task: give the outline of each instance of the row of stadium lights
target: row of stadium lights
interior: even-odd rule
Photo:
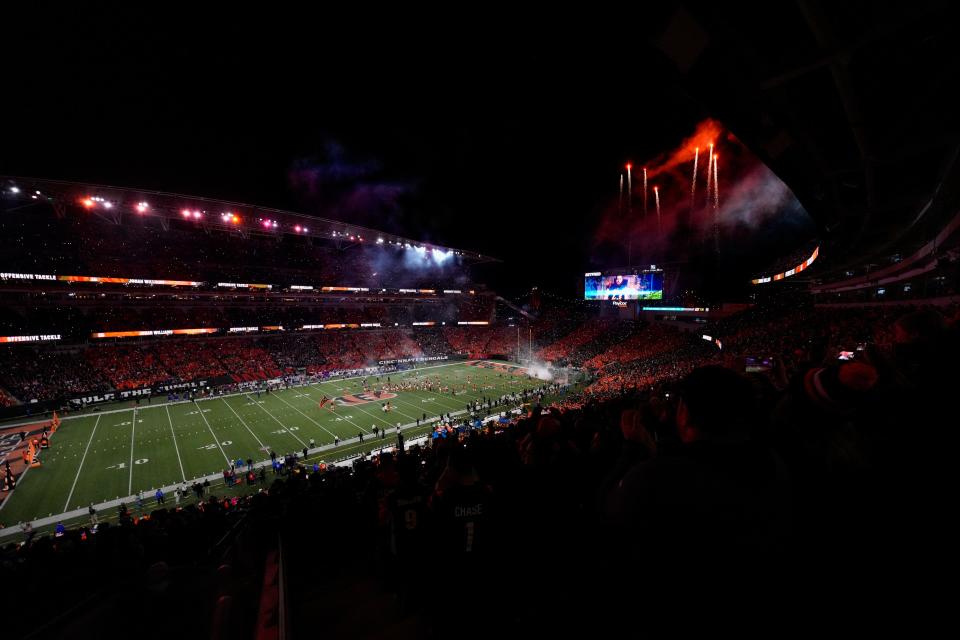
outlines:
[[[420,246],[415,246],[410,244],[397,241],[388,241],[381,237],[377,237],[376,244],[380,245],[389,244],[408,249],[412,249],[420,253],[426,253],[428,247]],[[354,235],[344,232],[332,231],[331,236],[335,238],[348,238],[352,241],[364,242],[364,238],[358,234]],[[462,252],[454,250],[446,251],[434,248],[431,252],[435,258],[443,259],[452,255],[462,255]]]
[[[79,201],[88,210],[100,206],[106,209],[111,209],[114,204],[100,197],[85,197]],[[182,218],[198,220],[202,219],[207,212],[204,210],[184,208],[180,212]],[[233,212],[224,212],[219,216],[223,222],[236,225],[240,224],[242,220],[240,216]],[[140,214],[146,214],[150,209],[149,204],[143,200],[134,204],[134,210]],[[279,221],[260,218],[260,222],[264,228],[275,229],[279,227]],[[293,226],[295,233],[309,233],[308,227],[297,224]],[[19,189],[14,187],[10,190],[14,193],[18,193]]]
[[[99,206],[109,210],[113,208],[113,203],[100,197],[88,197],[80,199],[81,206],[89,210]],[[397,241],[388,241],[380,237],[376,239],[376,244],[390,244],[415,250],[421,253],[425,253],[427,249],[422,246],[415,246]],[[181,210],[181,216],[185,219],[201,219],[206,212],[199,210],[193,210],[185,208]],[[234,212],[223,212],[220,217],[224,223],[240,224],[241,218]],[[432,249],[433,256],[443,258],[452,255],[462,255],[462,252],[453,250],[445,251],[438,249]],[[358,234],[354,235],[344,232],[339,233],[333,230],[332,237],[348,237],[352,241],[364,242],[363,237]],[[135,211],[140,214],[146,214],[150,208],[148,203],[144,201],[139,201],[134,206]],[[276,220],[264,219],[259,220],[263,227],[269,229],[278,228],[279,224]],[[295,233],[309,233],[308,227],[297,224],[293,226]],[[9,190],[12,194],[19,194],[21,189],[12,185]],[[36,199],[42,194],[38,189],[31,198]]]
[[[376,242],[378,244],[390,244],[408,249],[412,249],[422,254],[426,253],[428,247],[420,246],[415,246],[410,244],[397,241],[387,241],[383,238],[378,238]],[[444,259],[453,255],[463,255],[461,251],[451,250],[446,251],[435,248],[430,251],[435,258]]]
[[[10,193],[15,195],[20,193],[20,189],[16,186],[12,186],[8,189]],[[37,200],[42,195],[40,191],[36,190],[34,194],[30,195],[32,199]]]

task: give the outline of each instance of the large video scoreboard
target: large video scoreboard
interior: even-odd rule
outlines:
[[[589,272],[585,274],[585,300],[615,301],[632,301],[663,300],[663,271],[652,265],[649,269],[635,270],[619,270],[613,273],[595,272]]]

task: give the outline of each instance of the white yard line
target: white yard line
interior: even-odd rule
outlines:
[[[230,460],[228,456],[224,452],[219,440],[213,431],[203,412],[203,409],[194,400],[194,404],[195,404],[201,416],[212,436],[214,441],[224,457],[228,465],[230,464]]]
[[[276,397],[293,409],[302,415],[331,436],[336,437],[336,435],[331,432],[324,427],[318,422],[285,400],[279,395],[275,394]]]
[[[455,407],[451,407],[447,405],[436,402],[436,400],[427,400],[426,403],[431,403],[446,408],[446,410],[441,412],[443,414],[449,413],[453,410],[462,410]],[[418,410],[422,415],[424,407],[412,404],[408,401],[398,399],[397,402],[404,404]],[[409,393],[432,393],[430,392],[406,392]],[[419,396],[414,396],[423,401],[424,399]]]
[[[180,467],[183,480],[186,481],[185,473],[182,462],[177,442],[175,435],[169,408],[166,406],[164,406],[167,415],[174,444],[177,455],[178,461]]]
[[[245,421],[239,415],[228,402],[224,399],[223,401],[233,413],[240,421],[243,425],[257,441],[260,445],[262,450],[266,452],[267,451],[271,450],[271,448],[266,446],[258,437],[249,427]]]
[[[87,453],[94,438],[95,433],[100,420],[100,416],[98,416],[93,428],[91,435],[80,462],[76,475],[65,503],[64,510],[65,512],[69,507],[69,503],[80,475]]]
[[[307,446],[307,443],[302,440],[293,432],[285,425],[271,413],[267,410],[258,402],[254,400],[254,404],[263,411],[281,426],[286,432],[297,440],[305,447]],[[253,401],[252,395],[251,397],[248,392],[247,397]]]
[[[128,488],[128,494],[132,494],[132,480],[134,464],[134,439],[136,423],[136,408],[134,408],[133,413],[131,435],[130,464],[130,470]]]
[[[363,408],[366,405],[357,405],[353,407],[365,415],[380,421],[386,424],[391,428],[395,427],[395,424],[377,414],[376,411],[380,410],[380,413],[386,413],[377,407],[373,413]],[[398,409],[394,409],[398,415],[402,415],[412,420],[416,420],[416,418],[403,412]],[[371,404],[375,405],[375,403],[365,403],[367,404]]]

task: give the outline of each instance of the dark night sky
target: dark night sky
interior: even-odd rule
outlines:
[[[657,54],[635,46],[627,63],[619,65],[616,54],[558,32],[530,38],[520,30],[495,39],[477,23],[471,36],[449,31],[428,40],[416,33],[361,30],[347,38],[328,19],[307,30],[295,17],[282,18],[275,29],[254,29],[258,16],[191,23],[159,21],[112,11],[77,10],[55,22],[21,19],[3,46],[8,67],[0,173],[82,180],[226,198],[329,216],[493,255],[508,262],[488,279],[509,294],[538,284],[572,296],[588,262],[591,239],[602,209],[615,193],[618,169],[628,158],[651,156],[676,144],[704,114],[677,89]],[[290,180],[296,169],[321,176],[354,171],[354,180],[327,180],[313,196]]]

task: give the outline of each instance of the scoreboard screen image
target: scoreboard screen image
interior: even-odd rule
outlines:
[[[663,271],[652,271],[632,274],[603,275],[599,274],[587,274],[585,278],[585,300],[661,300],[663,296]]]

